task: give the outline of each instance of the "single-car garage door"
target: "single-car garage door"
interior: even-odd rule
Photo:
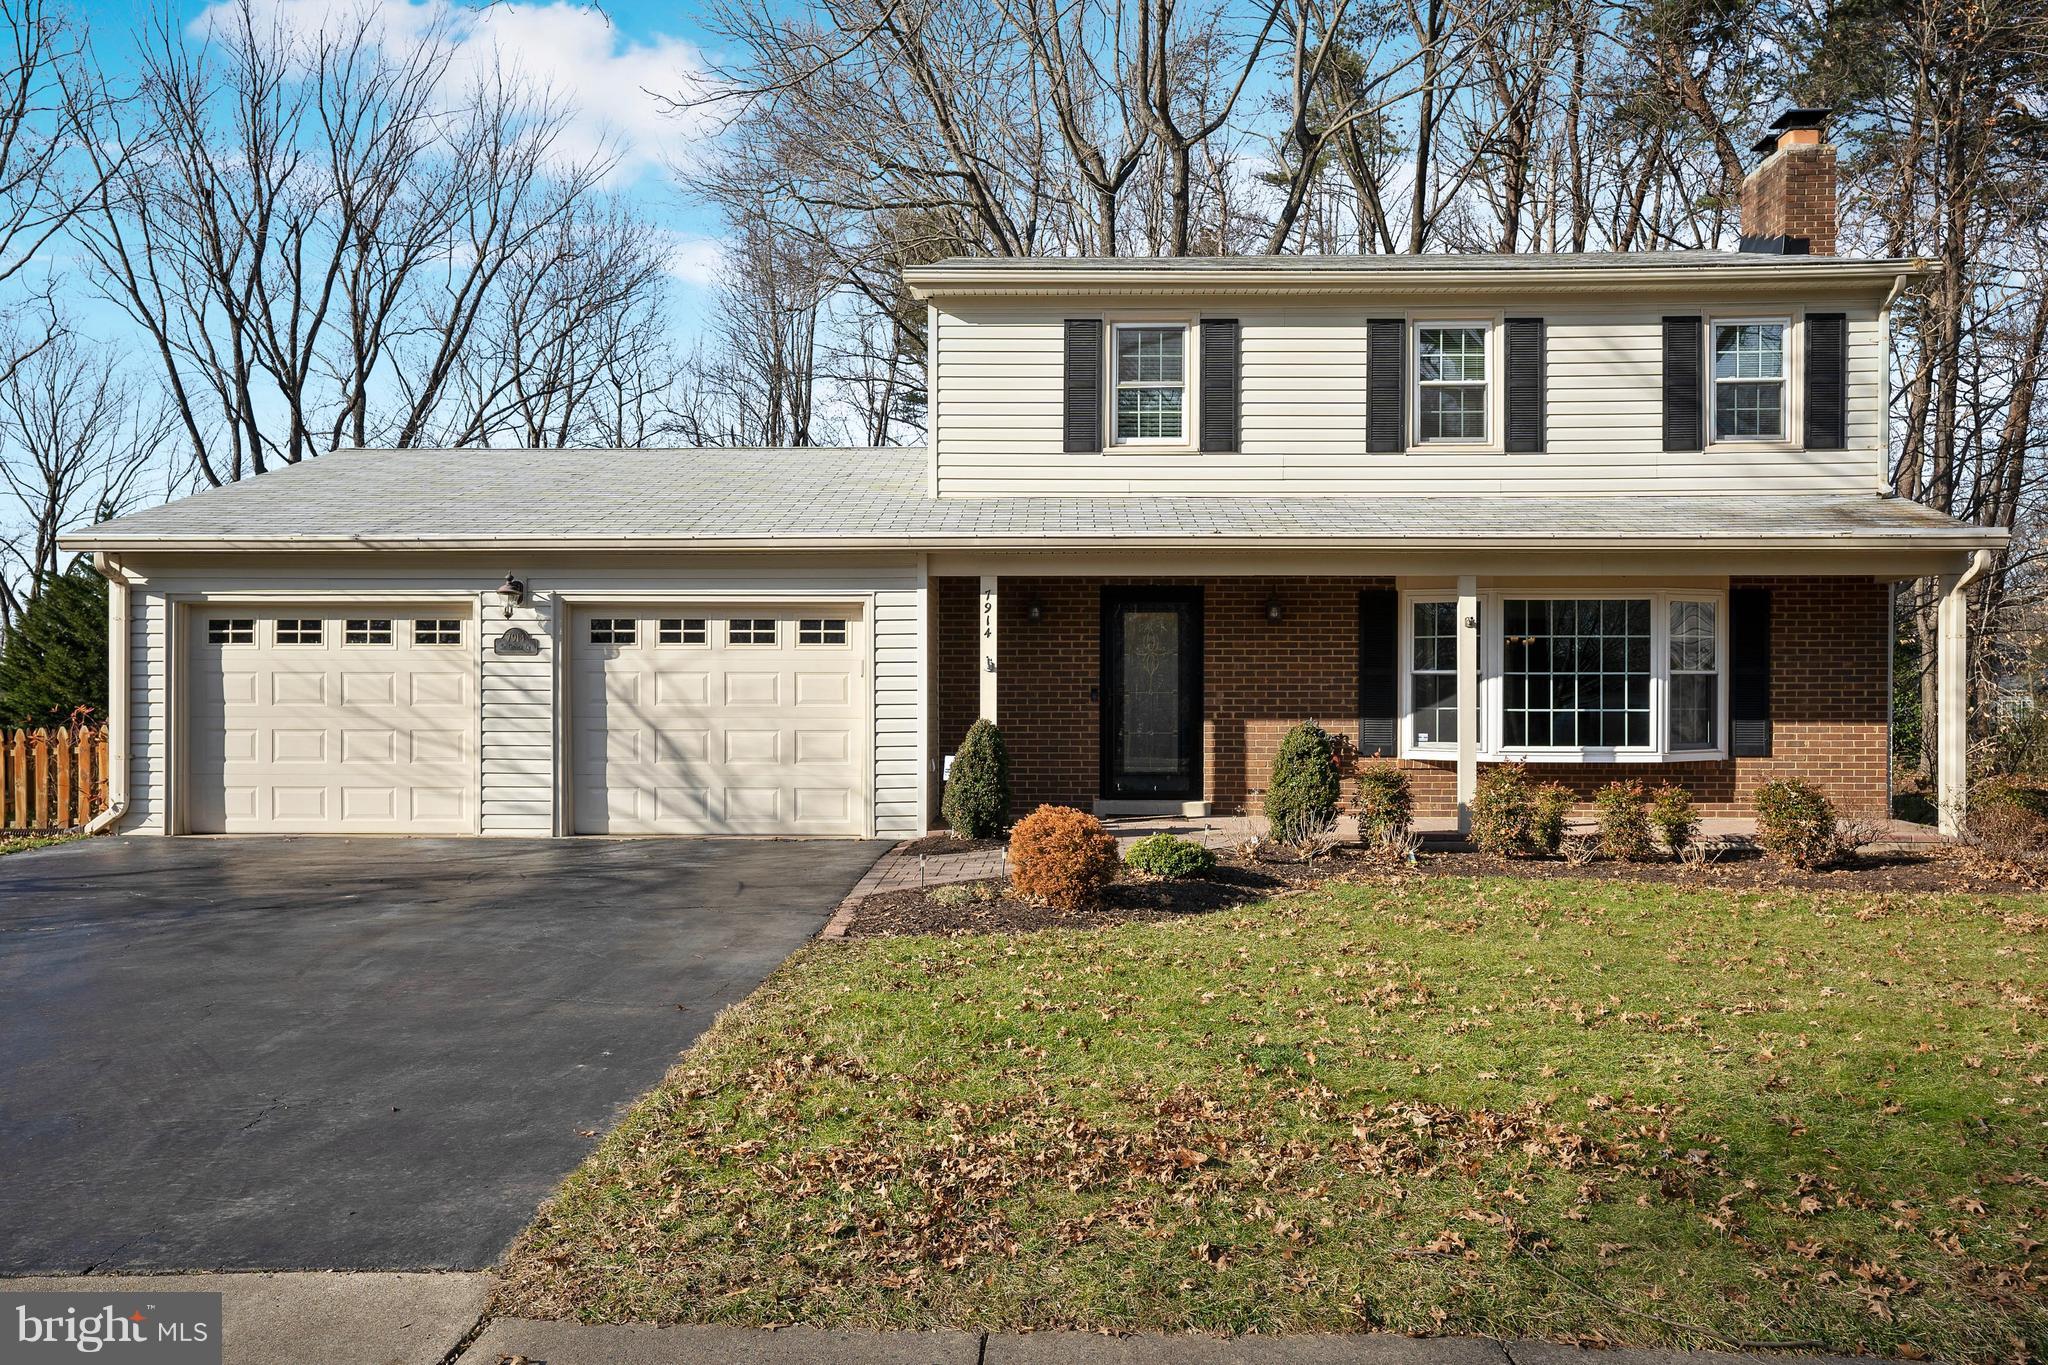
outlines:
[[[588,608],[577,611],[572,627],[573,721],[570,736],[575,830],[589,835],[700,834],[858,836],[864,833],[867,785],[863,769],[867,720],[864,618],[852,606],[708,606]]]
[[[196,607],[188,620],[186,828],[195,833],[363,833],[468,834],[475,829],[477,656],[468,609],[454,604],[431,608],[348,607],[344,612],[312,605],[277,608]]]

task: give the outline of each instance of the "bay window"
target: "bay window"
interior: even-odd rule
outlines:
[[[1482,761],[1525,759],[1536,762],[1651,761],[1719,756],[1723,746],[1725,691],[1724,612],[1719,591],[1684,590],[1561,594],[1503,589],[1481,594],[1479,618],[1479,748]],[[1410,592],[1404,614],[1404,750],[1415,756],[1443,758],[1455,753],[1458,740],[1455,594]]]

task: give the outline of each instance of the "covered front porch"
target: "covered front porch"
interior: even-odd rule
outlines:
[[[1301,720],[1315,720],[1343,743],[1347,781],[1364,759],[1393,759],[1409,773],[1421,833],[1452,835],[1468,826],[1470,800],[1484,766],[1513,760],[1589,799],[1617,777],[1685,786],[1707,819],[1745,833],[1756,786],[1796,776],[1823,788],[1846,814],[1889,820],[1891,601],[1895,583],[1934,571],[1943,582],[1940,800],[1943,829],[1956,829],[1964,797],[1962,595],[1977,561],[1953,550],[1906,553],[1631,550],[1620,544],[1600,552],[1272,556],[1112,555],[931,556],[927,659],[931,818],[936,827],[946,761],[978,716],[1000,725],[1012,761],[1013,815],[1052,802],[1105,816],[1195,821],[1205,829],[1258,814],[1280,737]]]

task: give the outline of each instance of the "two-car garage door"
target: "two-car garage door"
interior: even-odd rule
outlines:
[[[572,829],[583,834],[861,836],[866,825],[868,703],[865,619],[857,606],[593,606],[563,613],[569,696],[561,709],[570,778],[556,787],[570,803]],[[185,828],[196,833],[475,833],[479,825],[480,743],[489,754],[490,718],[479,711],[480,647],[471,608],[290,605],[193,607],[186,624]],[[531,726],[531,705],[521,699],[517,724]]]

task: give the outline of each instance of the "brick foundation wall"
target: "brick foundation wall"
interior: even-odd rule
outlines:
[[[1004,577],[1000,602],[1001,688],[999,714],[1012,759],[1016,814],[1046,802],[1089,807],[1099,789],[1100,596],[1104,583],[1200,584],[1204,588],[1205,670],[1203,743],[1206,797],[1219,814],[1255,810],[1281,736],[1301,719],[1314,719],[1347,741],[1355,741],[1357,726],[1357,591],[1388,582],[1369,578],[1155,580]],[[1732,585],[1772,589],[1772,757],[1664,764],[1540,765],[1531,769],[1539,781],[1561,781],[1586,797],[1616,778],[1682,784],[1709,815],[1747,815],[1754,787],[1773,778],[1799,776],[1815,782],[1846,810],[1874,814],[1884,810],[1887,790],[1889,593],[1885,583],[1843,578],[1734,579]],[[978,711],[973,580],[935,580],[934,755],[950,751]],[[1418,816],[1441,817],[1455,814],[1455,768],[1450,763],[1404,762],[1414,786]],[[1277,595],[1284,620],[1268,623],[1264,605]],[[1043,607],[1040,622],[1027,620],[1032,601]]]
[[[928,753],[934,766],[929,786],[932,823],[940,823],[939,806],[943,791],[939,778],[944,755],[954,752],[979,714],[979,683],[976,671],[979,586],[977,578],[943,577],[931,579],[928,599],[933,647],[927,660],[928,696]]]

